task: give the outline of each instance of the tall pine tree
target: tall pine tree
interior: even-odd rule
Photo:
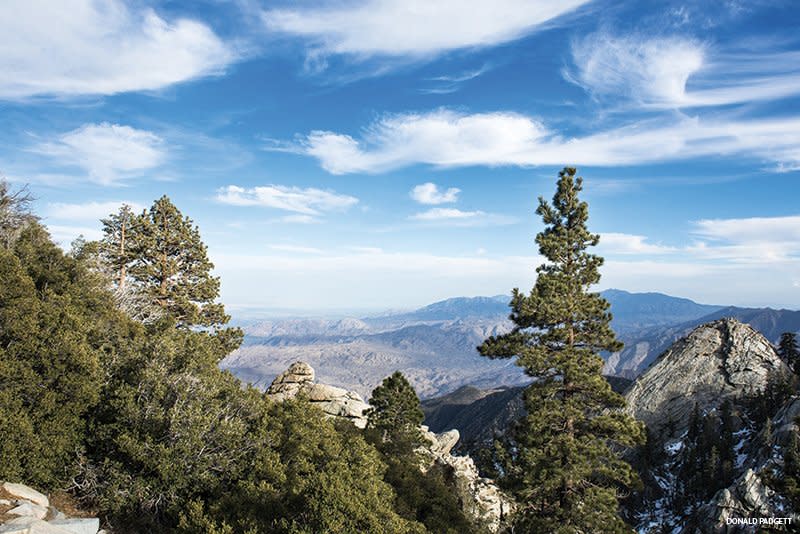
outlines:
[[[534,381],[525,392],[526,416],[516,424],[506,451],[505,482],[521,503],[516,521],[522,531],[548,533],[627,532],[631,530],[618,515],[619,499],[637,480],[633,469],[619,457],[622,448],[641,443],[644,438],[643,426],[621,411],[625,399],[613,391],[601,373],[603,364],[599,351],[619,351],[622,346],[609,326],[611,316],[608,302],[589,289],[599,282],[602,258],[586,251],[598,243],[600,237],[587,230],[588,204],[578,199],[583,183],[574,168],[565,168],[560,173],[552,205],[540,197],[537,212],[542,218],[546,228],[536,236],[539,251],[548,261],[537,268],[538,279],[528,296],[515,289],[511,301],[513,328],[509,333],[487,339],[478,349],[482,355],[491,358],[517,358],[517,362]]]
[[[133,215],[127,205],[103,221],[105,234],[100,247],[102,259],[114,283],[118,305],[135,318],[147,323],[163,318],[169,318],[180,328],[200,329],[212,332],[225,350],[231,351],[241,343],[241,329],[225,327],[230,318],[224,311],[224,306],[216,301],[219,296],[220,280],[212,275],[213,265],[209,259],[198,228],[191,219],[183,215],[167,196],[163,196],[140,215]]]

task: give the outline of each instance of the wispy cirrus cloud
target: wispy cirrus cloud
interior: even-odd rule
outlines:
[[[800,249],[800,215],[778,217],[759,217],[724,219],[703,219],[695,222],[693,233],[707,239],[740,243],[744,244],[757,242],[770,241],[790,243],[796,243]]]
[[[408,218],[413,221],[448,225],[453,226],[496,226],[514,224],[518,222],[516,218],[503,215],[489,213],[479,210],[467,211],[454,208],[433,208],[412,215]]]
[[[345,210],[358,203],[358,199],[352,196],[315,188],[302,188],[295,186],[269,185],[247,188],[234,185],[230,185],[217,190],[216,200],[221,203],[238,206],[258,206],[293,212],[300,214],[301,218],[285,222],[311,222],[308,217],[320,215],[326,212]]]
[[[457,202],[459,193],[462,191],[457,188],[451,188],[440,190],[437,184],[430,182],[415,186],[412,190],[410,194],[412,198],[418,203],[435,205],[439,204]]]
[[[795,51],[757,50],[746,53],[716,50],[701,40],[682,36],[648,36],[639,34],[617,35],[600,31],[575,41],[572,46],[573,69],[563,69],[564,78],[583,87],[597,99],[627,100],[643,107],[657,109],[711,107],[780,99],[800,94],[800,53]]]
[[[685,98],[686,84],[690,76],[702,68],[706,54],[705,45],[695,40],[678,37],[654,38],[642,38],[638,36],[617,37],[606,33],[595,33],[572,44],[572,56],[577,69],[573,74],[566,70],[567,79],[577,82],[597,97],[622,96],[636,100],[644,104],[662,105],[666,104],[677,105]]]
[[[77,129],[64,133],[49,141],[42,142],[28,149],[32,152],[49,157],[54,165],[79,168],[86,172],[89,180],[104,185],[111,185],[132,177],[139,176],[145,171],[154,169],[166,161],[167,155],[163,139],[153,132],[138,129],[125,125],[105,123],[87,124]]]
[[[346,54],[358,57],[366,57],[375,55],[424,57],[451,50],[496,45],[516,39],[533,32],[559,17],[587,3],[590,0],[567,0],[555,3],[544,0],[498,0],[491,2],[476,0],[447,0],[432,2],[421,0],[363,0],[356,2],[343,3],[328,1],[313,7],[271,9],[263,12],[263,20],[268,30],[307,39],[314,54]]]
[[[714,262],[719,266],[766,264],[776,264],[797,265],[793,268],[800,274],[800,215],[778,217],[762,217],[715,219],[704,219],[690,222],[690,230],[681,246],[669,246],[651,242],[646,236],[622,233],[602,233],[598,249],[601,253],[611,257],[635,255],[669,257],[680,258],[680,262]],[[664,259],[668,264],[670,259]]]
[[[568,137],[549,128],[538,119],[512,112],[496,112],[468,114],[445,109],[423,113],[411,113],[385,116],[367,127],[359,140],[347,134],[327,131],[313,131],[293,147],[293,151],[316,158],[322,167],[333,174],[377,173],[416,164],[425,164],[441,167],[513,165],[517,166],[562,165],[567,162],[582,165],[611,166],[644,164],[734,155],[759,159],[772,165],[775,170],[791,170],[800,166],[800,116],[769,117],[749,119],[718,117],[713,119],[661,117],[574,137]]]
[[[467,71],[454,75],[445,75],[433,77],[428,79],[430,86],[419,90],[419,92],[426,94],[449,94],[458,91],[464,83],[479,77],[488,72],[491,68],[489,64],[485,64],[479,68]]]
[[[56,2],[41,0],[6,0],[0,4],[0,80],[0,99],[22,99],[35,96],[107,95],[129,91],[156,90],[187,80],[223,72],[225,67],[237,59],[237,54],[232,46],[224,42],[205,24],[191,19],[166,20],[151,9],[130,8],[120,0],[97,2],[90,0],[63,0]]]

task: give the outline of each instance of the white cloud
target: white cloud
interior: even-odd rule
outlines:
[[[239,206],[260,206],[294,212],[307,216],[319,215],[324,212],[345,210],[358,202],[358,198],[315,188],[302,188],[294,186],[271,185],[246,188],[234,185],[230,185],[217,190],[217,201],[227,204]],[[297,218],[292,222],[311,222],[305,218]]]
[[[598,249],[603,254],[614,255],[672,255],[688,265],[713,265],[717,268],[729,269],[735,266],[769,265],[774,267],[800,265],[800,216],[707,219],[693,222],[691,233],[694,240],[680,247],[674,247],[649,243],[645,236],[619,233],[602,233]],[[671,264],[675,260],[665,259],[665,264]]]
[[[120,208],[123,204],[127,204],[135,213],[143,210],[143,206],[134,202],[126,201],[109,201],[105,202],[89,202],[80,204],[58,203],[52,203],[48,204],[45,214],[49,218],[61,220],[84,221],[98,221],[109,216],[110,214],[118,212]]]
[[[70,244],[81,235],[88,240],[100,240],[103,236],[99,226],[95,227],[47,224],[46,227],[55,243],[64,249],[68,249]]]
[[[467,115],[447,110],[439,110],[423,114],[405,114],[388,116],[369,126],[361,143],[350,136],[331,132],[315,131],[307,136],[303,149],[305,153],[319,159],[324,168],[334,174],[358,172],[379,172],[419,162],[443,166],[478,164],[504,164],[520,159],[528,148],[545,141],[546,130],[541,124],[527,117],[508,112],[487,113]]]
[[[166,153],[163,147],[163,140],[157,135],[151,132],[117,124],[103,123],[99,124],[87,124],[75,130],[63,134],[53,141],[41,143],[30,150],[54,158],[59,165],[76,166],[85,170],[91,180],[106,185],[140,174],[144,171],[157,167],[165,161]]]
[[[690,76],[702,68],[706,52],[703,44],[693,40],[676,37],[663,38],[617,37],[604,33],[596,33],[574,43],[572,49],[573,59],[577,67],[577,72],[568,76],[598,96],[626,96],[647,104],[680,103],[685,98],[686,84]]]
[[[438,220],[461,219],[466,219],[484,216],[486,214],[481,211],[464,211],[453,208],[432,208],[432,209],[412,215],[410,218],[413,220],[432,221]]]
[[[453,226],[496,226],[514,224],[518,222],[516,218],[503,215],[487,213],[479,210],[473,211],[465,211],[453,208],[431,208],[431,209],[411,215],[409,219],[415,221],[442,224]]]
[[[207,26],[199,22],[186,19],[166,21],[150,9],[140,10],[130,9],[120,0],[95,1],[91,0],[6,0],[0,3],[0,73],[0,98],[15,99],[41,95],[103,95],[129,91],[156,90],[180,82],[207,75],[218,74],[236,58],[236,53]]]
[[[488,46],[510,41],[531,33],[559,16],[569,12],[588,2],[588,0],[565,0],[557,3],[544,0],[440,0],[433,2],[426,0],[363,0],[349,3],[329,2],[319,7],[300,9],[294,8],[267,10],[262,18],[269,29],[310,40],[314,49],[311,55],[318,60],[319,53],[351,54],[361,56],[379,55],[400,56],[422,56],[455,49]]]
[[[739,219],[707,219],[694,222],[693,234],[701,238],[687,249],[694,256],[757,264],[800,263],[800,215],[798,216],[737,218]]]
[[[437,110],[432,112],[394,115],[381,118],[366,129],[361,140],[335,132],[313,131],[296,147],[297,151],[318,159],[323,168],[334,174],[380,172],[420,163],[444,167],[479,165],[513,165],[522,166],[574,164],[604,166],[632,165],[706,157],[741,155],[772,162],[778,170],[800,165],[800,116],[752,119],[725,118],[709,119],[671,117],[633,123],[626,126],[571,138],[550,130],[537,119],[509,112],[467,114],[446,110]]]
[[[773,217],[760,217],[725,219],[707,219],[696,221],[693,233],[709,239],[745,244],[769,241],[783,243],[795,243],[800,247],[800,214],[795,216]]]
[[[747,55],[719,53],[715,56],[707,45],[697,40],[678,36],[664,37],[651,37],[639,35],[616,36],[600,31],[573,43],[572,50],[575,71],[564,70],[565,78],[580,85],[599,98],[626,98],[646,107],[659,108],[684,108],[728,105],[778,99],[800,94],[800,55],[796,52],[781,52],[763,51]]]
[[[433,86],[420,89],[420,92],[426,94],[449,94],[458,91],[464,83],[474,79],[488,72],[491,68],[488,63],[477,69],[468,71],[455,75],[445,75],[429,78],[428,81],[433,82]]]
[[[457,202],[459,193],[462,191],[457,188],[449,188],[445,190],[440,190],[436,184],[429,182],[415,186],[411,192],[411,196],[417,203],[435,205],[439,204]]]
[[[600,240],[598,248],[604,253],[613,254],[633,255],[644,254],[667,254],[675,252],[677,248],[656,244],[648,243],[646,236],[621,233],[601,233]]]

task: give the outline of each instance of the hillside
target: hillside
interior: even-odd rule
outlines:
[[[703,324],[672,345],[626,392],[627,411],[647,424],[650,439],[636,461],[646,488],[630,506],[631,518],[643,531],[655,525],[680,533],[720,531],[728,517],[781,516],[787,505],[775,481],[791,435],[796,429],[797,402],[791,398],[790,373],[767,339],[753,328],[730,317]]]
[[[503,433],[510,423],[522,415],[524,411],[522,395],[524,391],[524,386],[481,389],[471,386],[464,386],[449,394],[422,401],[422,408],[425,414],[425,423],[433,432],[441,432],[451,429],[459,430],[461,439],[455,449],[461,452],[471,454],[479,448],[490,445],[494,437]],[[630,380],[618,377],[607,377],[613,389],[621,394],[631,383]]]

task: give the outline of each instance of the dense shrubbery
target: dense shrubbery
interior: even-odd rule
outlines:
[[[93,286],[92,275],[74,260],[64,256],[35,221],[29,221],[26,228],[18,233],[11,248],[0,248],[0,479],[24,479],[40,486],[53,486],[75,474],[74,465],[85,435],[86,417],[97,402],[102,373],[101,368],[106,331],[117,316],[107,294]]]
[[[390,455],[350,424],[337,425],[301,400],[276,404],[216,366],[238,340],[239,332],[224,327],[228,317],[215,301],[218,282],[208,277],[210,266],[196,228],[163,197],[141,221],[164,210],[181,230],[170,237],[170,250],[184,245],[192,250],[189,259],[161,260],[170,281],[181,262],[196,272],[186,278],[200,282],[202,290],[146,285],[159,276],[137,274],[135,254],[108,255],[109,243],[81,243],[69,256],[54,245],[41,225],[17,204],[1,202],[9,193],[5,185],[0,192],[0,382],[0,478],[31,483],[43,489],[71,488],[75,495],[100,510],[117,532],[300,533],[422,533],[427,523],[436,532],[447,532],[447,525],[462,533],[469,529],[439,470],[421,474],[414,456]],[[152,253],[160,242],[152,225],[139,243],[141,253]],[[161,311],[142,321],[131,317],[150,304]],[[120,300],[120,284],[134,290],[136,305],[128,309],[131,300]]]

